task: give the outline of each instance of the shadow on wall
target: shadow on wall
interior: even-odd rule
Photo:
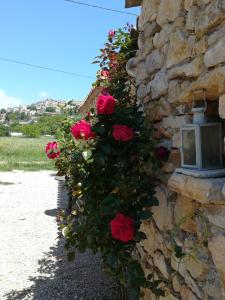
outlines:
[[[28,278],[31,284],[30,287],[19,291],[13,290],[4,296],[4,300],[25,300],[29,299],[42,300],[71,300],[75,299],[80,300],[118,300],[117,289],[118,291],[117,285],[104,275],[101,270],[101,259],[100,255],[94,256],[88,252],[82,254],[78,253],[74,262],[68,262],[65,256],[64,247],[64,240],[59,231],[59,238],[56,246],[50,248],[49,252],[44,254],[44,258],[38,261],[37,276]],[[58,181],[58,199],[57,208],[52,209],[44,212],[50,217],[55,217],[59,209],[66,209],[68,204],[68,197],[62,181]]]

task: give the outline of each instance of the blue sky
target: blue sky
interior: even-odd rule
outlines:
[[[136,17],[132,16],[103,11],[74,4],[61,0],[22,0],[18,1],[2,1],[0,7],[0,34],[1,40],[0,57],[23,61],[28,63],[46,66],[95,77],[97,65],[90,64],[104,43],[109,29],[117,28],[124,25],[128,21],[134,25],[136,21]],[[14,105],[21,103],[28,104],[44,98],[49,97],[56,99],[83,99],[88,93],[94,80],[41,70],[6,62],[0,61],[0,107]],[[125,0],[115,0],[111,1],[99,0],[80,0],[80,1],[101,6],[109,7],[114,9],[125,10],[124,5]],[[126,9],[126,11],[138,14],[139,8]]]

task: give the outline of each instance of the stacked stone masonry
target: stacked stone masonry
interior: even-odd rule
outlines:
[[[179,130],[183,125],[192,121],[191,111],[194,100],[199,101],[203,99],[204,93],[207,101],[207,116],[212,119],[223,121],[225,117],[225,0],[142,0],[141,14],[138,20],[138,29],[140,33],[138,42],[139,48],[137,55],[128,62],[126,71],[136,79],[138,103],[142,106],[147,119],[154,122],[155,130],[155,137],[164,145],[170,149],[170,158],[160,172],[161,183],[157,188],[157,196],[159,200],[159,206],[153,209],[153,220],[149,222],[144,221],[142,228],[148,237],[139,246],[139,255],[146,274],[155,272],[157,278],[166,279],[166,297],[158,299],[179,300],[225,300],[225,178],[209,179],[200,179],[174,173],[175,168],[180,165],[180,137]],[[175,244],[181,247],[186,254],[184,258],[180,260],[175,257],[174,248]],[[155,300],[156,298],[151,292],[145,290],[144,300]]]

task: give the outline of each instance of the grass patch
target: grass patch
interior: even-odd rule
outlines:
[[[12,137],[2,137],[0,140],[0,171],[24,170],[29,171],[50,170],[54,170],[54,162],[50,160],[46,157],[45,151],[45,147],[48,142],[53,139],[48,137],[43,137],[32,139],[34,138]]]

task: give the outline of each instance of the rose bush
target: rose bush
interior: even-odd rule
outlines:
[[[66,238],[65,246],[69,259],[74,258],[76,251],[84,251],[89,248],[94,253],[101,252],[105,271],[118,280],[123,289],[124,300],[127,288],[132,288],[136,295],[140,295],[140,287],[149,288],[158,296],[163,295],[163,291],[160,287],[161,280],[153,280],[154,276],[146,277],[139,262],[133,255],[137,249],[137,244],[146,237],[141,230],[142,221],[152,218],[151,207],[158,204],[155,194],[155,186],[156,176],[152,170],[157,170],[159,163],[156,158],[156,144],[153,137],[154,131],[151,124],[147,123],[137,104],[136,95],[133,79],[129,77],[126,71],[126,63],[134,54],[137,49],[137,43],[138,33],[130,26],[127,30],[119,29],[113,36],[108,36],[108,40],[95,62],[99,64],[101,69],[97,74],[97,80],[94,86],[102,86],[102,92],[97,101],[96,106],[86,116],[84,120],[75,123],[67,122],[63,127],[61,146],[61,154],[57,162],[58,172],[66,176],[66,182],[71,195],[71,211],[70,215],[62,214],[63,224],[63,233]],[[102,78],[102,70],[109,70],[108,78]],[[152,167],[146,169],[146,165]]]

